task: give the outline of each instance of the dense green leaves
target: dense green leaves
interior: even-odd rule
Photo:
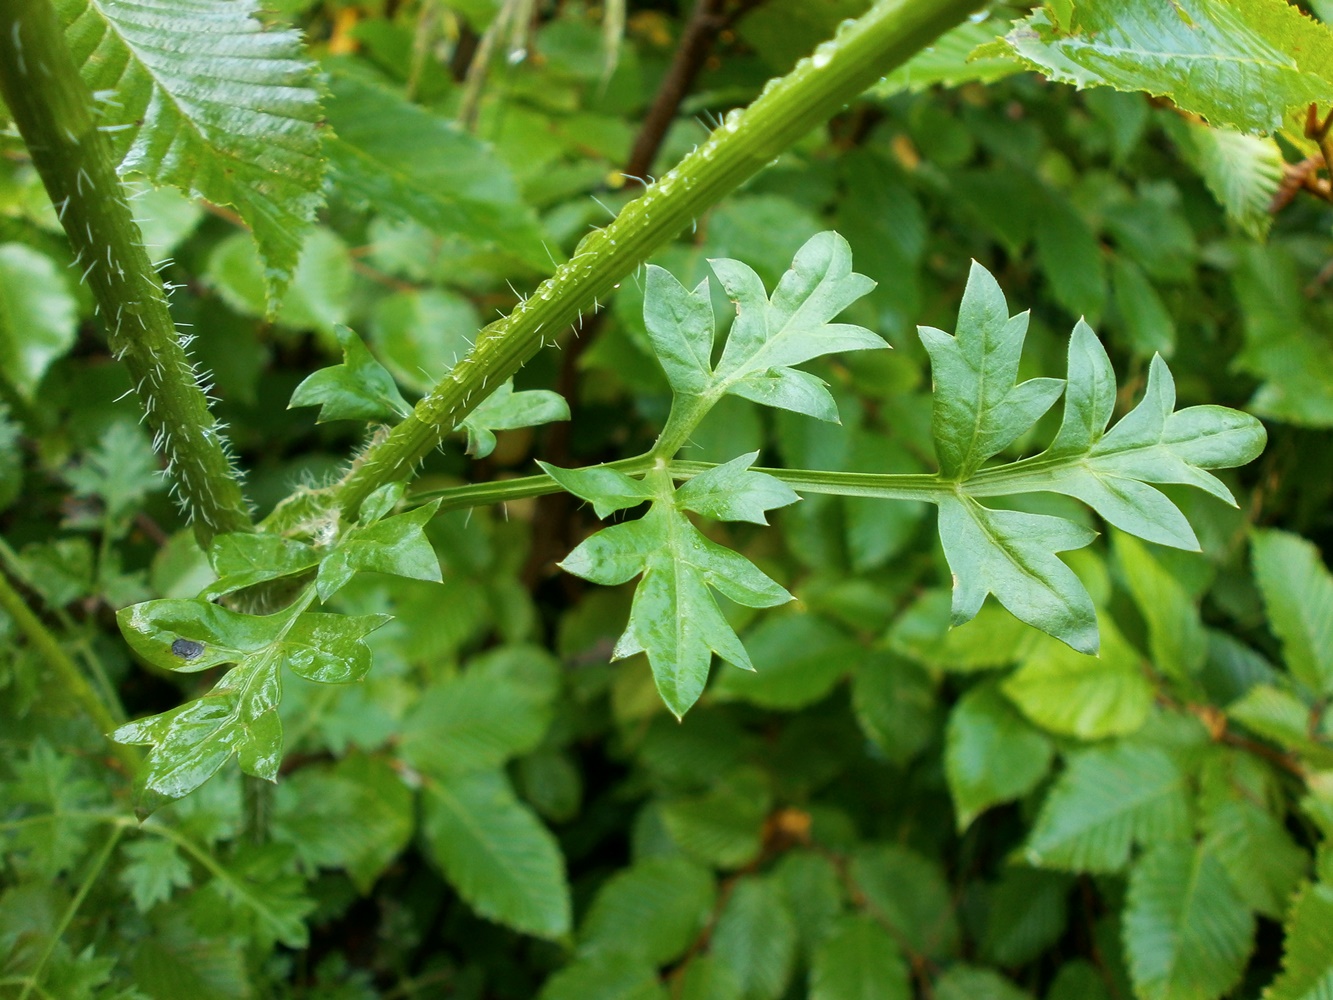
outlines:
[[[414,221],[439,234],[455,235],[484,248],[497,247],[534,269],[547,269],[552,262],[539,226],[530,208],[520,201],[511,174],[489,149],[463,130],[382,87],[347,73],[336,73],[331,77],[328,117],[336,136],[327,144],[330,163],[343,196],[395,218]]]

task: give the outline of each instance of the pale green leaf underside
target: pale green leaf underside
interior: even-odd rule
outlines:
[[[1008,47],[1028,65],[1056,81],[1081,87],[1104,86],[1168,97],[1183,110],[1204,116],[1215,125],[1226,125],[1248,132],[1276,131],[1289,109],[1333,103],[1333,32],[1282,0],[1112,0],[1077,5],[1070,25],[1055,26],[1046,10],[1037,11],[1004,36]]]
[[[1080,320],[1070,338],[1067,380],[1036,379],[1016,384],[1019,356],[1026,330],[1026,316],[1010,317],[1003,294],[985,269],[974,264],[959,316],[957,336],[922,327],[921,336],[930,352],[935,383],[933,431],[941,468],[941,489],[929,498],[940,507],[940,537],[954,578],[953,622],[960,625],[974,617],[990,593],[1019,619],[1056,637],[1082,653],[1097,653],[1099,642],[1095,612],[1085,588],[1055,553],[1088,545],[1095,533],[1062,518],[987,508],[979,498],[1040,492],[1062,493],[1085,502],[1111,524],[1134,536],[1177,548],[1198,550],[1198,540],[1181,510],[1153,484],[1190,484],[1234,505],[1229,489],[1205,469],[1231,467],[1250,461],[1261,451],[1267,435],[1257,418],[1219,406],[1197,406],[1175,411],[1175,382],[1160,355],[1153,358],[1143,400],[1109,430],[1116,400],[1116,379],[1108,356],[1091,328]],[[981,464],[1026,433],[1064,388],[1063,421],[1049,450],[1032,458],[981,470]]]
[[[264,31],[248,0],[139,0],[112,3],[101,0],[59,0],[68,41],[90,89],[99,96],[102,121],[121,159],[120,172],[142,174],[158,186],[174,186],[193,197],[234,207],[253,232],[264,262],[270,300],[274,302],[296,266],[303,238],[323,200],[324,164],[318,125],[322,112],[310,64],[301,60],[300,34],[291,30]]]

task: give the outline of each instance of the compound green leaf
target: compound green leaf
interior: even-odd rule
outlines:
[[[1172,756],[1158,747],[1122,743],[1073,754],[1043,804],[1024,851],[1027,859],[1033,865],[1077,872],[1118,872],[1126,866],[1133,844],[1146,845],[1185,839],[1189,835],[1191,821],[1186,776]]]
[[[1001,690],[1030,721],[1052,733],[1087,740],[1129,735],[1141,728],[1147,719],[1155,696],[1154,687],[1144,672],[1138,655],[1108,617],[1099,622],[1102,640],[1099,655],[1092,657],[1050,640],[1042,641],[1013,674],[1002,681]]]
[[[439,500],[410,511],[365,525],[352,526],[320,563],[316,580],[316,588],[321,601],[325,601],[340,589],[359,571],[383,573],[432,582],[442,582],[439,560],[423,529],[425,524],[433,517],[439,505]]]
[[[427,782],[423,790],[422,831],[431,854],[457,892],[480,915],[536,937],[557,938],[569,930],[571,905],[563,858],[555,838],[528,808],[517,800],[504,773],[483,771],[448,776]]]
[[[0,378],[24,399],[31,400],[41,378],[51,363],[65,353],[73,345],[78,321],[78,308],[65,276],[49,257],[23,244],[3,242],[0,246]]]
[[[676,502],[681,508],[691,510],[717,520],[742,521],[766,525],[765,511],[796,503],[801,498],[791,487],[770,475],[749,470],[760,452],[754,451],[700,473],[680,486],[676,492]]]
[[[1053,80],[1081,87],[1104,86],[1168,97],[1182,110],[1202,115],[1215,125],[1228,125],[1248,133],[1279,129],[1287,110],[1333,103],[1333,32],[1281,0],[1175,0],[1167,5],[1148,0],[1116,0],[1107,3],[1079,4],[1068,23],[1056,24],[1047,10],[1036,11],[1007,34],[1003,44],[1027,64]]]
[[[1149,1000],[1213,1000],[1226,994],[1240,979],[1253,944],[1256,920],[1234,890],[1222,864],[1202,845],[1182,842],[1155,845],[1131,869],[1123,927],[1125,946],[1136,996]]]
[[[373,356],[355,332],[342,325],[336,325],[335,332],[344,356],[344,363],[314,371],[300,383],[292,394],[289,407],[321,406],[316,423],[345,419],[388,422],[393,423],[409,414],[412,408],[399,392],[392,376]]]
[[[477,247],[498,249],[538,271],[550,270],[552,260],[533,210],[522,202],[511,173],[491,149],[459,127],[377,85],[338,71],[331,76],[328,118],[337,137],[328,142],[329,160],[342,194],[400,220],[417,222],[439,236],[457,236]]]
[[[530,390],[515,392],[509,379],[469,414],[458,429],[466,431],[468,439],[467,453],[475,458],[484,458],[491,454],[497,443],[493,431],[518,429],[571,418],[568,404],[559,393],[548,390]]]
[[[636,954],[654,966],[672,961],[682,954],[706,924],[712,911],[716,893],[713,877],[705,868],[682,857],[658,856],[639,861],[614,875],[600,888],[579,930],[580,952],[586,955],[615,952]]]
[[[1027,313],[1010,318],[1004,294],[991,274],[974,260],[960,308],[956,337],[929,326],[917,330],[930,355],[935,388],[932,428],[942,476],[947,480],[966,480],[987,459],[1003,450],[1027,430],[1046,412],[1064,390],[1062,380],[1043,378],[1015,384],[1028,321]]]
[[[560,564],[566,571],[597,583],[616,586],[641,573],[628,625],[614,648],[617,659],[646,651],[660,694],[673,713],[680,717],[698,700],[707,678],[713,652],[741,669],[753,669],[748,653],[719,609],[710,587],[736,602],[751,607],[771,607],[791,600],[791,595],[742,556],[704,537],[674,506],[673,499],[660,496],[642,519],[606,528],[584,541]]]
[[[158,186],[174,186],[194,198],[234,207],[250,228],[261,253],[270,302],[275,302],[295,268],[304,238],[323,199],[324,164],[318,125],[323,115],[311,65],[301,59],[300,34],[293,30],[265,30],[255,15],[255,5],[227,0],[142,0],[131,5],[92,0],[63,0],[57,5],[67,26],[65,34],[90,91],[116,94],[98,107],[103,125],[120,157],[122,174],[142,174]]]
[[[829,932],[814,953],[811,969],[810,1000],[910,1000],[912,993],[908,970],[893,939],[883,927],[868,915],[844,916]]]
[[[959,828],[966,829],[979,814],[994,805],[1019,798],[1031,791],[1049,771],[1054,751],[1049,739],[1025,721],[992,684],[981,684],[969,690],[951,711],[946,734],[945,766],[949,789],[953,799]]]
[[[100,498],[105,507],[107,518],[114,522],[126,518],[149,493],[159,490],[165,485],[157,458],[147,437],[139,428],[127,421],[115,421],[103,431],[96,446],[88,451],[81,462],[65,472],[65,479],[78,495]]]
[[[940,495],[938,528],[946,558],[955,578],[952,606],[952,624],[963,624],[974,618],[990,593],[1017,619],[1051,634],[1080,652],[1096,654],[1099,642],[1096,614],[1090,597],[1074,573],[1054,553],[1083,547],[1095,539],[1095,532],[1058,517],[987,508],[965,494]]]
[[[243,615],[199,599],[149,601],[124,609],[117,615],[123,636],[136,653],[159,668],[190,673],[229,663],[234,665],[206,695],[170,711],[123,725],[111,735],[118,742],[153,746],[140,780],[145,792],[145,808],[152,808],[158,798],[179,798],[205,782],[235,753],[244,772],[273,781],[282,757],[283,737],[277,710],[282,691],[281,667],[285,664],[299,675],[314,681],[340,683],[361,678],[370,666],[370,653],[363,638],[390,619],[386,615],[350,616],[298,612],[302,604],[270,616]]]
[[[1264,1000],[1324,1000],[1333,994],[1333,887],[1321,882],[1306,885],[1294,901],[1285,928],[1285,949],[1282,971],[1263,994]]]
[[[1314,545],[1297,536],[1277,529],[1253,533],[1252,544],[1255,577],[1263,597],[1271,628],[1281,641],[1286,665],[1298,679],[1317,694],[1333,694],[1333,579]]]

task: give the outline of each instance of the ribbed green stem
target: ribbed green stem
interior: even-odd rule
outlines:
[[[118,725],[108,708],[101,700],[77,665],[36,615],[32,612],[4,574],[0,572],[0,608],[13,619],[19,630],[51,669],[64,693],[79,705],[102,733],[109,733]],[[132,775],[140,764],[138,754],[130,747],[112,743],[110,749]]]
[[[349,518],[369,493],[383,484],[408,478],[416,465],[469,411],[575,320],[582,310],[594,308],[647,257],[677,235],[697,217],[878,80],[982,4],[977,0],[882,0],[859,20],[847,23],[834,39],[824,43],[785,77],[769,85],[745,112],[733,111],[708,140],[622,211],[613,223],[586,238],[573,257],[508,316],[482,330],[472,351],[419,403],[412,414],[364,454],[335,493],[335,501]]]
[[[167,457],[174,490],[193,521],[200,543],[206,546],[214,534],[250,529],[248,510],[220,428],[211,413],[168,310],[165,289],[148,256],[118,176],[107,137],[99,130],[92,96],[80,77],[51,0],[3,0],[0,4],[0,90],[56,209],[75,253],[75,267],[90,288],[107,327],[111,349],[127,365],[158,445]]]

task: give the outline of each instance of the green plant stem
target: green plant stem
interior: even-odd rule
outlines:
[[[585,308],[594,307],[655,250],[667,243],[701,214],[894,68],[982,5],[976,0],[883,0],[800,63],[785,77],[769,85],[746,111],[733,111],[707,141],[627,206],[609,226],[586,236],[573,257],[507,317],[481,330],[475,346],[387,437],[368,448],[335,491],[333,499],[345,518],[352,518],[369,492],[389,482],[405,480],[448,431],[546,344],[563,332]]]
[[[67,635],[74,637],[71,645],[76,649],[96,684],[99,693],[117,725],[126,720],[125,710],[100,658],[93,648],[87,635],[78,636],[78,625],[63,607],[52,606],[48,601],[47,608]],[[0,563],[17,582],[34,592],[38,590],[21,559],[4,538],[0,536]]]
[[[942,494],[955,492],[957,485],[932,474],[887,474],[841,473],[812,470],[755,467],[754,471],[766,473],[786,483],[799,492],[885,499],[929,501]],[[535,497],[561,491],[563,487],[544,474],[480,484],[472,484],[413,494],[407,499],[412,505],[439,499],[441,511],[471,508]],[[599,466],[616,470],[631,476],[646,474],[654,469],[655,457],[651,453]],[[714,463],[674,461],[665,466],[673,480],[686,480],[715,467]]]
[[[109,142],[99,128],[92,95],[81,79],[51,0],[5,0],[0,5],[0,89],[75,252],[75,266],[90,289],[107,326],[111,350],[127,366],[157,443],[165,454],[177,497],[192,519],[200,543],[206,547],[214,534],[250,530],[250,516],[226,444],[170,316],[164,286],[149,258],[117,174]]]
[[[17,1000],[26,1000],[34,988],[40,991],[40,979],[59,942],[96,881],[100,876],[123,833],[123,827],[113,827],[102,848],[94,860],[73,898],[68,905],[19,996]]]
[[[95,692],[74,661],[26,604],[4,574],[0,572],[0,606],[15,622],[19,629],[50,667],[67,695],[77,702],[102,733],[109,733],[118,726],[111,713]],[[130,747],[112,743],[112,751],[131,774],[137,769],[139,762],[138,755]]]

